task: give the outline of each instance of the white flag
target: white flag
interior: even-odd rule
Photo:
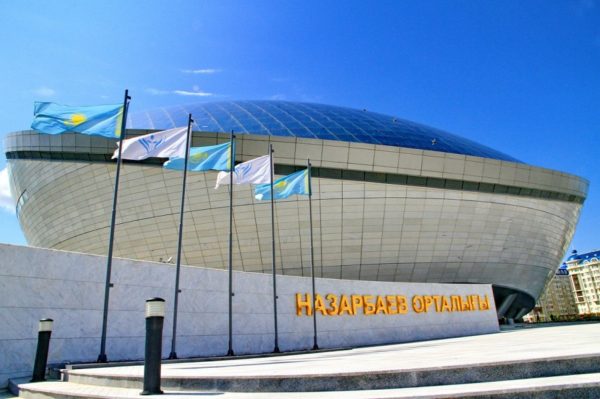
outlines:
[[[233,181],[234,184],[259,184],[270,183],[270,174],[271,172],[269,158],[269,154],[261,157],[250,160],[235,166],[234,170]],[[217,177],[215,189],[219,187],[222,184],[230,184],[230,177],[229,172],[220,171]]]
[[[123,140],[123,146],[121,155],[123,159],[136,160],[142,160],[150,157],[165,158],[176,157],[185,158],[186,149],[187,127],[181,127],[149,134],[129,139]],[[118,147],[113,154],[112,159],[118,158]]]

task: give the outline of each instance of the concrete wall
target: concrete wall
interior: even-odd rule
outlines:
[[[5,386],[9,377],[25,376],[31,373],[35,351],[38,319],[48,317],[55,319],[49,358],[49,363],[95,361],[99,353],[106,258],[101,256],[0,244],[0,387]],[[498,328],[491,287],[487,285],[431,284],[316,279],[317,294],[405,295],[410,299],[414,295],[488,295],[491,309],[480,311],[415,313],[411,308],[407,314],[393,315],[318,316],[319,347],[329,348],[400,342],[497,332]],[[173,265],[123,259],[114,259],[108,328],[107,353],[109,360],[142,359],[144,346],[144,305],[147,298],[158,296],[166,299],[168,311],[165,322],[163,355],[167,356],[170,350],[172,319],[172,300],[175,270]],[[223,355],[227,352],[227,271],[183,266],[182,270],[177,347],[179,357]],[[274,348],[271,275],[257,273],[236,272],[234,276],[234,303],[233,348],[236,354],[270,352]],[[278,290],[279,344],[282,351],[312,348],[313,329],[311,317],[296,315],[296,293],[310,293],[310,278],[278,275]]]

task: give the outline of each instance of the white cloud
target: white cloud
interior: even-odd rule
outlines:
[[[13,213],[15,212],[15,205],[12,197],[11,192],[9,181],[8,169],[6,167],[0,171],[0,209]]]
[[[200,90],[198,86],[194,86],[191,91],[187,90],[174,90],[170,91],[166,90],[161,90],[153,88],[148,88],[145,90],[148,94],[155,95],[163,95],[172,94],[184,96],[193,96],[204,97],[213,96],[213,93],[205,92]]]
[[[187,96],[197,96],[202,97],[211,96],[214,94],[212,93],[204,92],[197,90],[192,91],[180,90],[174,90],[173,93],[178,95]]]
[[[57,92],[53,89],[45,86],[43,86],[33,90],[34,94],[41,97],[51,97],[55,95],[56,93]]]
[[[214,74],[222,71],[219,69],[210,68],[206,68],[204,69],[190,69],[182,70],[183,73],[196,74]]]
[[[275,94],[271,96],[268,98],[271,100],[285,100],[287,98],[285,94]]]

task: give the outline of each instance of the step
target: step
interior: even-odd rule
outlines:
[[[426,386],[461,384],[535,378],[600,372],[600,354],[588,355],[554,357],[470,364],[441,367],[386,369],[351,372],[331,372],[325,369],[302,372],[279,374],[274,365],[266,372],[252,374],[241,372],[234,375],[223,373],[219,367],[207,367],[205,363],[184,363],[175,368],[163,365],[162,378],[162,385],[165,389],[176,390],[207,390],[229,392],[289,392],[340,391],[386,389]],[[143,366],[72,370],[63,370],[63,380],[78,384],[140,389],[143,381]],[[204,372],[212,375],[202,375],[199,370]],[[230,368],[223,364],[221,368]],[[232,363],[231,367],[239,367]]]
[[[0,389],[0,399],[15,399],[18,397],[15,395],[10,391],[6,389]]]
[[[223,399],[337,399],[341,397],[348,399],[399,399],[414,398],[418,399],[433,398],[560,398],[576,398],[580,399],[600,397],[600,373],[584,374],[487,382],[468,384],[444,385],[394,389],[314,392],[225,392],[210,390],[176,391],[165,389],[165,394],[160,396],[161,399],[182,399],[214,396]],[[20,385],[20,397],[30,399],[71,399],[96,398],[127,399],[140,398],[140,389],[96,386],[64,382],[43,382]]]

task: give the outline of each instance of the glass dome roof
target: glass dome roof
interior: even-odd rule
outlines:
[[[192,114],[194,121],[193,130],[242,134],[248,134],[306,138],[386,145],[475,156],[515,162],[519,161],[496,150],[444,131],[399,118],[367,111],[320,104],[282,101],[262,101],[236,101],[201,103],[168,107],[133,113],[128,116],[127,127],[131,129],[150,129],[163,130],[187,124],[188,114]]]

